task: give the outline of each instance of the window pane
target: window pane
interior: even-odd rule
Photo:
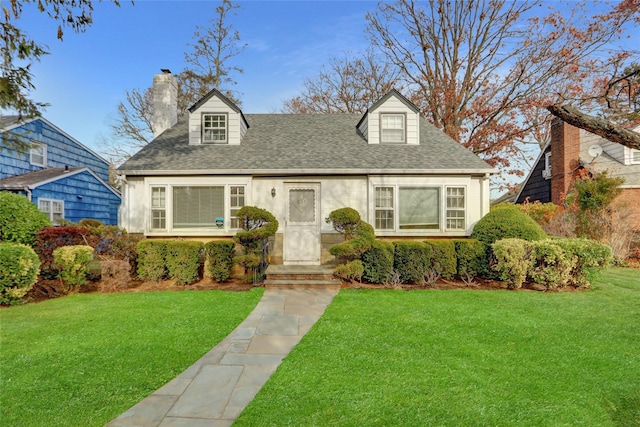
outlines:
[[[632,162],[635,163],[640,163],[640,150],[632,150]]]
[[[439,188],[399,188],[399,215],[400,229],[440,229],[439,218]]]
[[[296,223],[310,223],[315,222],[315,190],[311,189],[291,189],[289,192],[289,221]]]
[[[46,200],[39,200],[39,210],[45,213],[51,213],[51,208],[50,201]]]
[[[237,213],[241,207],[243,207],[245,203],[244,192],[245,194],[245,186],[231,186],[230,189],[230,215],[231,223],[230,225],[232,229],[236,229],[240,228],[239,218],[237,218]]]
[[[41,166],[45,166],[45,146],[41,144],[37,144],[33,143],[30,149],[30,163],[34,165]]]
[[[224,217],[224,187],[220,186],[214,187],[173,187],[173,227],[178,228],[201,227],[215,227],[215,217]]]
[[[394,227],[393,214],[393,210],[376,210],[375,215],[375,229],[393,229]]]
[[[166,189],[163,187],[153,187],[152,190],[152,207],[155,208],[165,208],[166,198]]]
[[[447,229],[464,229],[465,225],[465,191],[464,187],[449,187],[447,190],[447,209],[446,213],[447,221]]]
[[[405,130],[404,115],[400,114],[381,114],[381,142],[398,143],[404,142]]]
[[[203,140],[206,142],[222,142],[226,141],[226,115],[218,115],[208,114],[203,116]]]
[[[152,228],[157,229],[165,229],[166,227],[166,212],[163,210],[153,210],[152,213]]]

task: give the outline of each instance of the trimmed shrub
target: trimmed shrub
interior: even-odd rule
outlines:
[[[94,248],[84,245],[76,245],[74,246],[65,246],[55,249],[53,253],[54,260],[56,264],[60,269],[60,277],[67,286],[76,288],[87,283],[86,276],[88,264],[93,258]]]
[[[354,235],[361,220],[360,214],[355,209],[348,207],[343,208],[332,211],[326,219],[325,218],[326,223],[331,223],[334,229],[343,235],[345,240],[350,240]]]
[[[425,241],[425,244],[430,247],[430,267],[437,277],[441,277],[447,279],[453,279],[457,271],[457,260],[454,241],[452,240],[436,240],[434,239]]]
[[[41,228],[52,225],[47,215],[39,211],[36,205],[23,196],[4,191],[0,191],[0,241],[18,243],[33,246],[36,234]]]
[[[233,241],[212,241],[204,244],[204,253],[206,258],[205,263],[207,273],[210,277],[218,282],[223,282],[228,280],[232,277],[233,259],[235,244]]]
[[[354,260],[347,263],[336,266],[335,271],[336,276],[343,280],[356,281],[360,282],[362,278],[364,271],[364,266],[362,260]]]
[[[529,241],[541,240],[547,237],[542,228],[532,218],[520,211],[518,207],[511,205],[507,205],[497,209],[493,209],[478,222],[474,227],[471,238],[479,240],[488,245],[490,245],[501,239],[514,238],[523,239]]]
[[[517,289],[521,287],[531,270],[533,261],[531,243],[522,239],[512,238],[500,240],[492,244],[493,253],[496,259],[496,264],[494,268],[499,274],[500,279],[506,282],[511,289]]]
[[[484,243],[474,239],[467,239],[463,240],[455,240],[454,243],[456,252],[457,264],[457,275],[468,285],[472,284],[475,277],[481,276],[486,273],[488,266],[487,247]]]
[[[0,305],[13,305],[21,303],[22,299],[33,286],[36,283],[39,271],[40,261],[36,253],[28,246],[23,244],[7,242],[0,242]]]
[[[534,282],[544,285],[548,289],[562,288],[566,287],[571,278],[571,274],[576,262],[576,256],[566,252],[552,240],[543,240],[530,243],[533,250],[533,264],[532,269],[529,275]]]
[[[165,263],[168,240],[141,240],[137,245],[137,251],[138,255],[137,260],[137,273],[139,278],[145,280],[153,280],[158,281],[164,279],[167,275],[167,268]]]
[[[59,226],[57,227],[45,227],[39,230],[36,235],[34,248],[41,261],[41,276],[47,279],[52,279],[57,278],[59,274],[59,270],[54,260],[53,254],[54,250],[60,247],[67,246],[83,245],[96,246],[96,239],[88,228],[76,226]]]
[[[423,242],[413,241],[398,241],[394,243],[394,270],[398,272],[399,278],[402,283],[410,283],[421,284],[424,280],[427,270],[430,265],[430,247]]]
[[[169,278],[174,280],[178,284],[191,284],[199,278],[200,254],[203,246],[201,242],[191,241],[169,241],[166,247],[166,262]]]
[[[259,242],[272,236],[278,231],[279,224],[276,218],[269,212],[263,209],[251,206],[244,206],[236,214],[244,231],[237,232],[233,239],[247,249],[256,249]]]
[[[97,239],[95,248],[98,255],[105,255],[114,259],[128,261],[134,268],[137,256],[137,244],[141,239],[141,237],[127,233],[125,229],[114,226],[109,226],[103,225],[93,228],[89,228]]]
[[[382,240],[374,240],[370,247],[362,255],[362,260],[364,269],[363,278],[370,283],[382,284],[390,282],[392,278],[394,270],[394,243]]]
[[[100,262],[101,270],[101,276],[100,291],[104,293],[114,292],[128,288],[130,280],[130,272],[131,266],[129,262],[121,260],[106,260]]]
[[[605,269],[611,266],[613,262],[613,256],[611,248],[603,243],[583,238],[570,238],[566,239],[560,238],[552,241],[559,246],[567,253],[575,256],[575,264],[570,274],[571,278],[569,283],[577,287],[590,285],[600,274]]]
[[[361,258],[362,254],[370,248],[375,239],[375,233],[373,227],[369,224],[363,221],[360,221],[354,232],[354,237],[351,239],[333,246],[329,250],[330,253],[340,260],[349,261]]]

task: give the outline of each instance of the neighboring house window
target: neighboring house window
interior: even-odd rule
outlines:
[[[631,149],[631,163],[634,164],[640,164],[640,150]]]
[[[216,218],[220,217],[224,217],[224,186],[175,186],[173,189],[173,228],[201,228],[205,227],[212,228],[216,228]]]
[[[227,143],[227,114],[203,114],[203,143]]]
[[[394,187],[375,187],[375,228],[382,230],[390,230],[394,229]]]
[[[236,213],[245,205],[245,186],[230,186],[230,229],[238,229],[242,227]]]
[[[465,229],[465,187],[447,187],[447,198],[446,203],[447,207],[446,212],[446,229]]]
[[[381,143],[405,143],[405,118],[404,114],[385,114],[380,115],[381,127]]]
[[[48,215],[51,222],[55,224],[58,223],[59,220],[64,218],[64,202],[60,200],[45,199],[39,198],[38,201],[38,207],[40,211]]]
[[[151,229],[166,229],[166,187],[151,187]]]
[[[30,146],[29,155],[30,153],[30,164],[36,166],[46,167],[47,154],[46,145],[38,143],[32,142]]]
[[[422,188],[416,187],[399,187],[399,200],[398,204],[399,212],[399,228],[407,230],[416,229],[440,229],[440,219],[439,200],[440,188],[436,187],[426,187]]]
[[[544,159],[545,163],[544,162],[545,167],[542,173],[543,178],[548,179],[552,178],[551,177],[551,152],[546,152],[545,155]]]

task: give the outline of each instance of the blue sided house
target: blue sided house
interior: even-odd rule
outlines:
[[[26,196],[55,223],[62,219],[77,222],[85,218],[96,219],[108,225],[117,225],[121,194],[109,184],[109,163],[93,151],[42,117],[23,119],[17,116],[8,116],[2,115],[0,121],[2,146],[0,150],[0,191],[8,191]],[[27,146],[19,150],[18,145]]]

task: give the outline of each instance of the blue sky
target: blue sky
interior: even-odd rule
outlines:
[[[32,67],[36,89],[31,95],[35,100],[51,104],[44,112],[44,117],[84,144],[100,152],[100,141],[110,135],[109,124],[115,115],[116,107],[125,97],[125,90],[150,87],[154,75],[166,67],[176,73],[185,68],[184,57],[197,25],[206,26],[219,2],[215,1],[180,1],[136,0],[135,4],[122,0],[120,9],[109,2],[96,3],[93,15],[94,24],[84,33],[78,35],[67,29],[62,43],[56,39],[57,23],[37,11],[33,5],[25,5],[23,15],[17,24],[34,39],[47,45],[50,53]],[[298,94],[303,88],[304,79],[318,73],[324,63],[348,50],[357,51],[365,49],[367,44],[364,34],[366,12],[376,9],[376,1],[239,1],[241,8],[229,21],[239,31],[242,42],[248,45],[234,63],[244,69],[244,74],[236,75],[237,89],[241,94],[243,112],[264,113],[279,111],[284,100]]]
[[[110,136],[109,124],[114,120],[117,104],[125,99],[125,90],[149,88],[154,74],[167,67],[177,74],[184,68],[184,52],[188,51],[197,25],[206,26],[214,14],[219,1],[137,0],[133,6],[129,0],[122,0],[120,9],[107,0],[101,3],[94,1],[93,25],[80,35],[68,29],[62,42],[56,39],[57,23],[38,11],[32,3],[24,5],[23,15],[16,24],[37,41],[47,45],[51,54],[32,66],[36,88],[32,93],[32,99],[51,104],[44,112],[45,117],[79,141],[99,152],[102,141]],[[284,100],[299,94],[307,77],[315,76],[331,58],[344,56],[345,51],[361,52],[368,44],[364,34],[366,12],[377,10],[377,2],[372,0],[330,1],[293,1],[241,0],[235,2],[242,7],[229,21],[239,31],[242,43],[248,44],[233,64],[244,68],[244,73],[235,77],[245,113],[265,113],[279,111]],[[625,43],[635,49],[640,45],[640,34],[636,34]],[[545,0],[544,6],[563,7],[557,0]],[[541,7],[541,13],[548,13],[547,7]]]

